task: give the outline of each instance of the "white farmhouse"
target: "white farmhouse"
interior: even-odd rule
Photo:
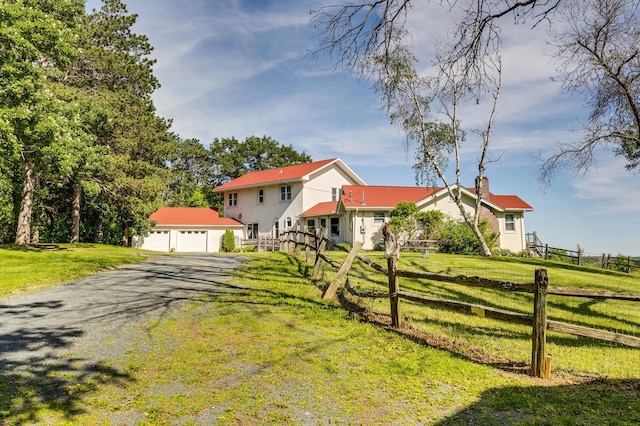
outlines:
[[[320,222],[316,223],[308,218],[304,224],[300,216],[302,212],[323,203],[330,203],[334,205],[338,202],[342,185],[366,185],[341,159],[330,159],[308,163],[248,173],[213,190],[224,194],[224,216],[246,224],[246,239],[256,239],[260,236],[277,236],[280,232],[293,226],[306,224],[313,228],[317,226],[330,227],[336,231],[332,236],[340,241],[340,217],[336,215],[327,216]]]
[[[213,190],[224,194],[224,218],[219,217],[216,209],[200,208],[162,207],[148,218],[156,224],[148,236],[135,238],[134,247],[158,251],[199,252],[215,252],[220,251],[222,236],[227,228],[233,231],[238,247],[241,238],[277,237],[280,232],[295,226],[307,226],[310,230],[326,228],[329,236],[335,243],[362,241],[364,249],[372,249],[383,239],[379,229],[389,218],[389,212],[401,201],[414,202],[421,211],[438,210],[455,219],[461,219],[461,214],[445,188],[388,186],[369,186],[340,159],[329,159],[309,163],[248,173]],[[516,195],[497,195],[490,192],[488,179],[483,178],[480,218],[488,220],[493,231],[499,234],[498,247],[516,252],[526,249],[525,213],[534,209]],[[453,188],[460,191],[468,213],[473,214],[477,197],[475,188]]]

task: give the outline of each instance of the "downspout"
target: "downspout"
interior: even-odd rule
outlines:
[[[526,248],[525,232],[524,219],[524,210],[521,214],[521,221],[520,219],[521,224],[520,228],[521,228],[520,234],[521,242],[521,250],[525,250]]]
[[[355,223],[357,222],[358,214],[358,210],[356,207],[355,212],[355,213],[351,219],[350,224],[352,236],[351,242],[352,241],[354,245],[357,240],[356,239],[356,227]]]

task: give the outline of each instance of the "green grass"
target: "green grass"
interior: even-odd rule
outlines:
[[[15,246],[0,246],[0,298],[27,292],[35,291],[64,282],[75,280],[118,265],[137,262],[145,259],[148,254],[139,250],[121,247],[93,244],[57,244],[55,245],[42,245],[26,248]]]
[[[640,293],[640,277],[627,274],[534,259],[502,258],[483,259],[479,257],[432,254],[426,259],[417,254],[403,252],[398,264],[399,269],[420,270],[455,275],[467,275],[515,282],[532,283],[536,268],[544,267],[548,270],[550,286],[560,286],[601,289],[625,293]],[[495,362],[518,364],[529,364],[531,355],[531,327],[429,308],[401,300],[401,313],[405,322],[433,335],[444,345],[451,345],[454,341],[463,355]],[[548,332],[547,350],[553,357],[552,367],[556,371],[580,375],[593,375],[621,379],[640,379],[640,350],[554,332]],[[611,331],[640,336],[640,303],[610,300],[596,301],[590,299],[549,296],[547,312],[549,319]],[[427,280],[415,280],[400,278],[400,288],[406,291],[529,314],[533,312],[533,295],[474,288]],[[386,276],[374,273],[365,265],[356,261],[350,275],[352,283],[361,289],[388,289]],[[389,313],[389,302],[385,300],[363,300],[359,303],[379,312]],[[385,266],[385,261],[380,253],[367,252],[366,256]],[[342,259],[344,254],[332,251],[329,256]],[[327,280],[334,273],[327,268]]]
[[[640,376],[576,373],[567,368],[548,382],[532,378],[496,358],[510,359],[511,346],[530,347],[529,330],[504,328],[500,322],[402,304],[405,319],[424,328],[431,337],[430,344],[439,338],[444,349],[430,346],[410,333],[391,331],[334,302],[321,300],[321,290],[309,280],[310,266],[286,253],[255,253],[226,291],[205,301],[194,302],[140,330],[140,341],[124,357],[112,360],[79,377],[48,373],[48,379],[23,377],[11,383],[0,379],[0,401],[5,401],[0,419],[8,424],[136,424],[141,425],[198,424],[217,425],[380,424],[584,425],[603,424],[640,424]],[[402,262],[466,268],[484,259],[431,256],[428,260],[403,255]],[[503,302],[495,295],[473,294],[459,296],[481,298],[488,303],[517,305],[518,300]],[[559,348],[581,348],[584,342],[552,336]],[[457,289],[437,289],[434,283],[414,282],[413,287],[453,294]],[[487,273],[506,274],[509,266],[492,260]],[[357,266],[349,276],[363,287],[367,272]],[[360,300],[362,304],[388,313],[388,304]],[[586,342],[601,351],[608,347]]]

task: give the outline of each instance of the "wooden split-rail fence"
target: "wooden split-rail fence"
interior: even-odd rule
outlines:
[[[584,250],[578,247],[578,250],[573,250],[554,247],[550,247],[548,244],[544,244],[538,237],[536,232],[526,234],[526,238],[527,248],[532,255],[542,258],[546,260],[560,258],[570,263],[574,263],[578,265],[582,265],[584,260]],[[614,265],[618,270],[630,273],[634,270],[640,269],[640,261],[634,259],[630,256],[613,256],[610,254],[602,253],[601,258],[601,269],[612,270]]]
[[[623,294],[606,291],[575,288],[549,286],[549,278],[546,268],[536,269],[533,284],[518,283],[465,276],[454,276],[422,271],[413,271],[397,269],[399,247],[394,235],[385,224],[382,231],[385,238],[385,256],[387,263],[387,268],[358,254],[363,245],[357,241],[351,250],[343,249],[349,253],[347,257],[341,264],[325,256],[326,245],[333,242],[327,238],[327,229],[316,229],[313,233],[300,227],[281,234],[282,249],[300,255],[300,246],[304,248],[307,263],[312,263],[311,251],[315,253],[314,265],[312,279],[319,279],[323,263],[339,270],[323,294],[324,299],[334,298],[355,259],[388,277],[389,292],[359,292],[347,283],[344,288],[352,295],[361,297],[388,298],[390,302],[390,310],[392,327],[401,327],[400,303],[401,299],[428,306],[500,320],[507,322],[532,326],[532,346],[530,374],[535,377],[549,379],[551,374],[551,358],[546,351],[546,331],[551,330],[632,347],[640,348],[640,338],[633,336],[547,319],[547,295],[586,298],[601,300],[608,299],[640,302],[640,294]],[[521,292],[533,294],[533,314],[529,315],[490,307],[407,292],[400,289],[399,278],[424,279],[473,287],[486,288],[508,292]]]

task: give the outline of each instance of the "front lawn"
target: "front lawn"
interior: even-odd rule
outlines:
[[[404,334],[392,332],[337,304],[319,299],[322,291],[308,280],[312,268],[299,259],[283,253],[254,253],[231,286],[236,292],[222,294],[208,301],[187,306],[178,314],[154,326],[135,350],[113,364],[133,378],[127,387],[117,383],[102,385],[82,396],[85,413],[73,420],[80,423],[129,424],[379,424],[496,424],[556,424],[579,425],[604,424],[637,424],[640,420],[640,396],[637,379],[617,379],[565,373],[557,375],[549,382],[531,378],[522,371],[506,368],[504,364],[478,361],[455,351],[431,347]],[[475,327],[477,335],[492,334],[500,340],[495,325]],[[526,331],[509,335],[505,342],[527,341]],[[441,327],[448,314],[440,311]]]
[[[124,264],[138,262],[143,260],[150,254],[136,249],[96,244],[58,244],[54,245],[41,245],[24,247],[14,246],[0,246],[0,298],[23,293],[35,291],[64,282],[71,281],[94,274],[102,270]]]

